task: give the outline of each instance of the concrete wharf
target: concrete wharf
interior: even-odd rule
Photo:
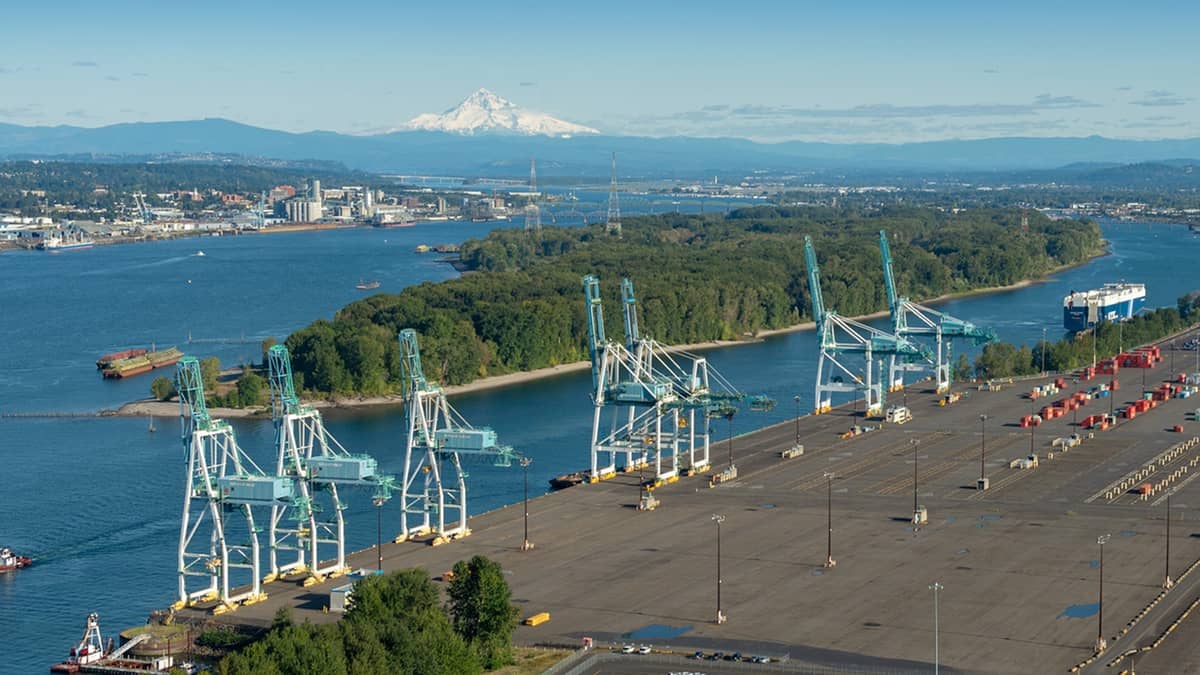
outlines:
[[[934,581],[939,583],[941,667],[968,672],[1120,672],[1130,665],[1120,654],[1154,644],[1200,596],[1200,483],[1180,473],[1174,485],[1170,571],[1177,584],[1160,598],[1165,572],[1165,505],[1158,499],[1106,492],[1200,431],[1192,413],[1200,399],[1171,398],[1150,411],[1091,435],[1073,423],[1141,397],[1143,372],[1121,368],[1113,398],[1094,398],[1078,410],[1027,429],[1018,420],[1055,400],[1109,382],[1108,374],[1083,383],[1068,375],[1062,393],[1032,402],[1025,395],[1054,376],[1003,384],[998,392],[958,383],[961,401],[944,406],[926,382],[889,395],[893,404],[906,398],[914,419],[847,439],[840,436],[853,425],[881,426],[881,420],[865,420],[848,405],[732,439],[738,479],[711,488],[705,473],[657,488],[658,509],[639,512],[636,472],[532,499],[529,508],[531,550],[523,552],[521,503],[472,518],[472,536],[436,548],[412,542],[383,545],[384,570],[421,566],[435,576],[477,553],[502,564],[523,617],[549,611],[550,622],[517,628],[518,643],[637,642],[684,650],[734,650],[874,672],[932,671],[934,647]],[[293,606],[296,620],[335,621],[338,615],[324,612],[331,588],[347,583],[337,578],[308,588],[287,580],[269,584],[267,600],[215,618],[201,607],[180,612],[185,617],[266,626],[280,606]],[[1200,624],[1194,619],[1179,623],[1156,647],[1136,655],[1138,673],[1200,672]],[[1177,351],[1173,372],[1165,349],[1163,361],[1144,374],[1148,390],[1191,369],[1193,352]],[[1099,537],[1104,534],[1103,633],[1109,648],[1096,659]],[[722,514],[722,624],[715,623],[717,552],[712,514]],[[832,551],[838,565],[826,569],[827,499],[832,496]],[[351,567],[375,569],[376,550],[370,549],[352,555]],[[928,524],[913,527],[915,453],[917,502],[928,509]],[[1084,439],[1065,453],[1051,442],[1074,432]],[[1028,457],[1031,445],[1039,460],[1037,468],[1010,468],[1011,461]],[[712,449],[717,472],[729,462],[725,441]],[[779,453],[797,442],[807,448],[803,456],[782,460]],[[982,452],[990,489],[977,490]],[[683,631],[674,638],[642,637],[668,627]],[[1176,456],[1183,467],[1200,448]]]

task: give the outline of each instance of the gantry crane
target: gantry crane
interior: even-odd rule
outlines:
[[[226,421],[212,418],[206,406],[199,362],[195,357],[185,356],[177,366],[175,384],[180,400],[183,444],[187,457],[187,479],[178,552],[179,595],[175,608],[181,608],[195,602],[219,601],[216,613],[232,610],[238,603],[247,604],[266,598],[261,589],[261,559],[254,509],[291,504],[295,496],[294,482],[291,477],[266,475],[239,447],[231,427]],[[248,570],[248,578],[239,581],[248,585],[240,594],[231,594],[230,572],[234,568]],[[208,584],[199,590],[188,590],[188,579],[194,577],[206,579]],[[202,542],[207,535],[207,546]]]
[[[954,338],[969,339],[977,345],[993,341],[997,338],[994,331],[980,328],[971,323],[930,308],[912,302],[907,298],[898,296],[893,274],[893,262],[886,232],[882,230],[878,234],[893,331],[895,335],[906,338],[910,336],[933,336],[936,344],[935,358],[931,365],[928,361],[907,361],[894,354],[889,359],[888,391],[901,390],[905,385],[903,371],[924,371],[933,365],[937,393],[944,393],[949,390],[952,379],[951,356],[952,344],[949,340]]]
[[[625,345],[606,339],[598,278],[589,274],[582,279],[588,311],[589,349],[592,365],[594,414],[591,447],[591,477],[594,482],[616,473],[618,456],[624,455],[623,468],[627,471],[652,464],[656,483],[671,480],[683,470],[692,473],[710,468],[710,446],[709,419],[733,414],[743,404],[754,410],[768,410],[775,404],[770,398],[739,392],[708,364],[706,358],[680,351],[669,351],[665,346],[639,333],[633,284],[626,278],[621,284]],[[610,431],[602,436],[601,426],[607,412]],[[685,457],[685,466],[680,467],[680,458]]]
[[[814,319],[820,339],[814,403],[814,413],[819,414],[829,411],[832,407],[831,392],[838,391],[852,392],[862,388],[865,394],[867,416],[882,415],[884,399],[882,388],[875,373],[877,356],[896,356],[909,359],[932,359],[927,349],[902,337],[888,333],[840,315],[825,308],[821,291],[818,265],[811,237],[806,235],[804,240],[806,266],[808,272]],[[839,361],[838,356],[847,353],[863,354],[865,365],[861,376]],[[847,383],[844,377],[849,377],[852,381]]]
[[[369,455],[350,454],[325,427],[321,413],[313,407],[301,404],[295,391],[289,351],[285,345],[277,344],[268,349],[269,379],[277,454],[276,475],[294,478],[298,493],[290,505],[278,504],[273,507],[270,522],[270,581],[282,574],[307,572],[306,586],[330,577],[339,576],[348,571],[345,559],[345,524],[343,514],[346,506],[339,498],[338,485],[375,487],[377,499],[387,499],[392,477],[379,474],[377,461]],[[333,556],[322,566],[321,552],[332,546]],[[279,559],[294,551],[294,559],[283,562]]]
[[[434,544],[471,534],[468,525],[466,473],[462,464],[463,458],[492,460],[497,466],[509,466],[516,455],[511,447],[499,445],[495,431],[489,428],[473,428],[450,405],[442,388],[426,379],[423,371],[416,331],[404,328],[399,334],[401,365],[403,373],[408,427],[404,472],[401,487],[401,532],[396,542],[432,533]]]

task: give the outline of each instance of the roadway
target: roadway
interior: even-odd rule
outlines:
[[[584,635],[608,642],[791,656],[794,662],[895,672],[932,669],[935,636],[933,582],[938,583],[940,663],[963,672],[1063,672],[1089,658],[1097,635],[1098,535],[1112,534],[1104,550],[1104,633],[1116,641],[1088,672],[1120,672],[1106,665],[1121,651],[1159,634],[1200,591],[1200,569],[1187,578],[1124,636],[1119,631],[1158,595],[1164,575],[1164,506],[1155,499],[1103,499],[1104,492],[1200,429],[1189,416],[1199,399],[1176,399],[1083,441],[1082,445],[1046,460],[1053,439],[1076,431],[1071,413],[1028,430],[1016,424],[1032,407],[1025,395],[1038,379],[988,391],[962,385],[963,400],[942,408],[935,393],[914,385],[906,394],[915,419],[852,438],[839,438],[853,424],[879,425],[844,408],[799,420],[799,440],[807,447],[803,457],[781,461],[779,451],[797,442],[794,421],[733,439],[738,480],[711,489],[704,474],[658,488],[660,508],[639,513],[636,473],[572,488],[530,501],[531,551],[523,552],[521,504],[472,518],[473,536],[436,548],[413,543],[384,545],[384,569],[421,566],[436,576],[460,559],[482,553],[502,563],[523,616],[548,610],[551,622],[517,630],[519,642],[577,644]],[[337,616],[321,612],[335,581],[305,589],[289,581],[268,585],[269,600],[216,619],[266,626],[280,605],[295,605],[297,620],[332,621]],[[1181,477],[1174,485],[1171,569],[1182,571],[1200,557],[1200,536],[1191,507],[1197,503],[1197,483]],[[1139,656],[1138,668],[1187,656],[1200,633],[1192,620],[1181,627],[1157,649]],[[722,514],[722,608],[729,622],[715,625],[717,544],[712,514]],[[1114,410],[1140,394],[1142,371],[1123,368]],[[832,472],[833,567],[826,570],[827,472]],[[927,526],[912,527],[914,459],[917,478],[914,498],[930,512]],[[1031,445],[1042,461],[1036,469],[1009,469],[1011,460],[1028,456]],[[1074,392],[1109,381],[1104,375],[1036,403],[1036,408]],[[1169,377],[1169,353],[1161,365],[1145,374],[1148,386]],[[1109,411],[1108,398],[1086,403],[1078,417]],[[350,566],[375,568],[375,551],[353,555]],[[991,490],[977,491],[981,450]],[[724,469],[727,454],[724,442],[714,447],[715,469]],[[206,617],[203,611],[186,610],[183,616]],[[1181,351],[1180,368],[1193,355]],[[1183,435],[1169,429],[1183,423]]]

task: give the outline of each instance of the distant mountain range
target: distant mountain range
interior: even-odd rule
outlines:
[[[852,174],[927,171],[1017,171],[1056,168],[1075,163],[1097,163],[1112,166],[1200,156],[1200,138],[1150,141],[1117,140],[1095,136],[1072,138],[1002,138],[895,144],[839,144],[806,142],[758,143],[742,139],[717,138],[605,136],[594,133],[569,136],[497,134],[417,130],[360,136],[321,131],[293,133],[250,126],[222,118],[189,121],[119,124],[96,128],[66,126],[36,127],[0,124],[0,157],[25,158],[55,156],[189,154],[213,153],[265,157],[288,161],[315,160],[339,162],[351,168],[377,172],[469,176],[523,176],[530,158],[537,158],[541,176],[608,177],[610,153],[617,152],[620,176],[697,178],[717,175],[734,176],[756,171],[802,175],[815,171]],[[520,115],[509,120],[520,125]]]

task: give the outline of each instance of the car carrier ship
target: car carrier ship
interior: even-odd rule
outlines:
[[[1103,321],[1123,321],[1131,318],[1145,306],[1146,289],[1144,284],[1128,283],[1106,283],[1102,288],[1085,291],[1073,291],[1063,299],[1063,325],[1066,330],[1074,332],[1083,331]]]

